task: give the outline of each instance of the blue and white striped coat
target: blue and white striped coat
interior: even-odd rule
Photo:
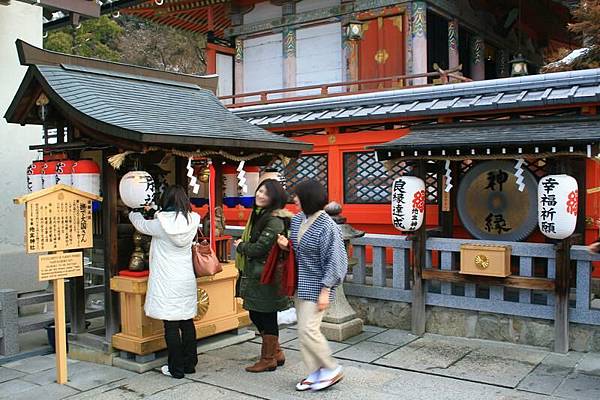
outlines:
[[[292,218],[290,230],[290,239],[295,252],[295,256],[298,273],[297,297],[303,300],[317,302],[322,287],[331,287],[330,300],[333,300],[335,293],[335,287],[342,282],[347,272],[348,260],[340,228],[327,213],[322,213],[307,230],[298,244],[298,235],[301,224],[307,219],[304,213],[299,213]]]

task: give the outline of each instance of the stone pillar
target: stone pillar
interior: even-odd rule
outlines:
[[[5,356],[13,355],[19,353],[20,348],[18,338],[19,331],[18,326],[18,315],[17,292],[11,289],[0,289],[0,330],[2,334],[0,337],[0,355]]]
[[[428,72],[427,47],[427,6],[425,1],[416,1],[412,3],[411,12],[411,45],[412,65],[410,69],[410,73],[415,74],[425,73]],[[411,80],[413,85],[423,85],[427,84],[427,78],[424,77]]]
[[[479,36],[475,36],[472,40],[470,60],[471,62],[471,78],[474,80],[485,80],[485,46],[484,39]]]
[[[448,22],[448,43],[449,65],[449,69],[455,68],[460,64],[459,55],[459,24],[457,19],[453,19]]]
[[[235,41],[234,69],[234,80],[235,92],[236,94],[244,92],[243,69],[243,40],[240,38],[236,38]],[[242,98],[238,102],[243,102],[246,100]]]
[[[343,289],[343,283],[337,287],[335,299],[328,309],[323,319],[321,327],[322,332],[329,340],[342,341],[361,333],[363,329],[363,321],[357,315],[348,302]],[[332,202],[325,207],[325,210],[340,226],[348,254],[350,249],[350,239],[363,236],[364,232],[356,230],[346,223],[346,218],[341,215],[342,208],[338,203]],[[349,256],[349,265],[353,262]]]
[[[295,29],[286,27],[283,31],[283,84],[284,88],[297,87],[296,72],[297,72],[296,65],[296,33]],[[295,93],[287,93],[286,96],[293,95]]]

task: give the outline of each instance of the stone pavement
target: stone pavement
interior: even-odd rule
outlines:
[[[0,365],[0,399],[87,399],[100,400],[123,399],[225,399],[229,400],[262,399],[283,400],[304,398],[360,400],[399,399],[474,400],[561,399],[600,400],[600,354],[570,353],[566,355],[556,355],[544,349],[487,341],[429,335],[419,339],[404,331],[366,326],[362,334],[345,342],[331,343],[336,356],[345,367],[345,378],[339,385],[318,394],[295,392],[293,388],[298,379],[304,375],[295,328],[281,330],[281,338],[288,360],[285,366],[272,373],[249,374],[242,369],[258,355],[260,338],[251,341],[202,354],[196,373],[180,380],[165,377],[155,370],[139,374],[112,367],[70,360],[68,386],[55,385],[54,356],[40,356]]]

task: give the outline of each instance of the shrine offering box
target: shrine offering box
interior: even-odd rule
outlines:
[[[511,246],[481,245],[477,245],[465,244],[461,245],[460,252],[461,259],[460,264],[460,273],[464,274],[488,276],[501,277],[508,277],[511,273]]]

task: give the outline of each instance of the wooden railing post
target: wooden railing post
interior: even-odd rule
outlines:
[[[19,330],[18,325],[18,315],[17,292],[11,289],[0,289],[0,355],[7,356],[16,354],[20,351],[18,337]]]
[[[558,353],[567,353],[569,349],[569,322],[568,315],[570,287],[570,252],[571,240],[568,238],[559,242],[556,247],[556,268],[555,291],[555,319],[554,323],[555,329],[555,334],[554,351]]]
[[[413,276],[411,322],[412,333],[421,337],[425,332],[426,322],[425,290],[422,277],[423,267],[426,261],[426,242],[427,238],[426,223],[426,219],[424,215],[422,226],[416,232],[412,242],[413,260],[412,266]],[[426,170],[424,161],[417,161],[415,171],[415,175],[425,181]]]

